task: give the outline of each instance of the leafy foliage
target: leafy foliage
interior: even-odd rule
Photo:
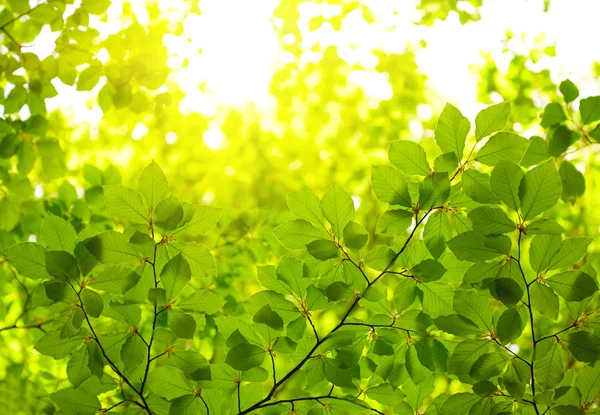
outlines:
[[[108,19],[109,0],[36,2],[6,0],[0,13],[0,29],[6,54],[1,58],[3,115],[0,121],[0,313],[3,356],[0,395],[13,388],[29,398],[19,410],[29,413],[92,414],[96,413],[197,414],[299,413],[306,414],[581,414],[597,412],[600,389],[600,321],[593,224],[578,203],[595,196],[587,165],[572,155],[600,141],[600,96],[580,98],[577,86],[567,79],[556,87],[545,73],[532,74],[516,56],[510,69],[528,79],[517,94],[529,94],[537,86],[551,98],[540,114],[529,96],[490,105],[470,120],[456,107],[447,103],[437,119],[423,122],[431,134],[417,141],[405,131],[422,97],[424,79],[415,72],[412,53],[378,55],[380,73],[392,74],[391,91],[409,98],[366,105],[367,97],[338,76],[351,68],[332,47],[315,46],[322,59],[307,66],[291,59],[275,77],[271,91],[279,101],[276,117],[289,147],[279,147],[254,119],[237,124],[235,111],[223,115],[226,133],[258,140],[256,146],[233,147],[221,156],[245,176],[234,185],[224,186],[211,174],[210,155],[196,161],[190,145],[176,153],[134,142],[135,155],[178,161],[165,174],[157,162],[124,171],[86,156],[90,142],[64,139],[70,131],[55,114],[46,114],[46,100],[57,95],[57,81],[91,93],[108,120],[102,129],[131,128],[137,119],[152,120],[158,132],[175,131],[183,138],[208,127],[207,120],[179,114],[180,91],[168,80],[167,54],[161,36],[166,23],[153,8],[153,23],[145,26],[127,9],[128,24],[106,38],[89,21]],[[455,9],[462,21],[478,19],[477,9],[468,13],[455,1],[421,1],[422,24],[445,18]],[[294,1],[282,1],[276,12],[282,33],[300,35]],[[41,60],[25,47],[48,28],[58,36],[54,52]],[[340,27],[343,17],[358,10],[369,21],[369,7],[349,1],[340,15],[312,18],[308,25]],[[329,152],[305,144],[317,136],[339,160],[327,162],[339,180],[335,183],[307,160],[326,160]],[[209,182],[230,199],[217,197],[215,206],[200,204],[197,190]],[[542,136],[522,137],[516,125],[538,119]],[[273,182],[299,161],[298,184]],[[370,166],[371,155],[383,151],[388,140],[387,157]],[[367,137],[358,145],[348,145],[340,136]],[[73,169],[68,153],[86,160]],[[301,55],[294,44],[285,46],[293,57]],[[286,189],[288,213],[281,213]],[[319,77],[316,86],[303,82]],[[334,124],[334,118],[352,121]]]

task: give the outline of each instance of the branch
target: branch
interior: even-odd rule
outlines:
[[[532,363],[521,357],[516,353],[511,350],[507,347],[501,344],[497,339],[493,339],[494,342],[501,347],[506,350],[518,359],[522,361],[531,367],[532,365]]]
[[[160,355],[153,358],[151,358],[151,351],[154,338],[155,330],[156,326],[157,318],[160,313],[166,309],[166,308],[157,313],[157,304],[155,303],[153,308],[154,314],[152,326],[152,331],[149,343],[147,343],[147,360],[143,378],[141,383],[140,392],[143,393],[147,380],[149,372],[150,364],[155,358],[160,357]],[[157,248],[160,242],[155,243],[153,250],[153,258],[152,262],[148,262],[152,265],[154,284],[154,288],[158,287],[158,282],[156,270]],[[152,226],[151,229],[152,237],[154,237],[154,230]]]
[[[28,324],[20,326],[16,326],[16,321],[13,325],[1,328],[0,327],[0,332],[11,329],[28,329],[35,328],[39,329],[43,331],[42,326],[50,323],[54,321],[54,319],[50,319],[39,323]]]
[[[317,343],[319,342],[319,338],[318,333],[314,324],[312,321],[312,320],[308,314],[307,316],[306,316],[313,330]]]
[[[356,322],[346,322],[342,325],[349,326],[363,326],[371,328],[373,330],[376,328],[387,328],[399,330],[404,331],[410,335],[410,332],[417,332],[414,330],[408,329],[400,327],[394,326],[393,323],[389,325],[379,324],[372,324]]]
[[[558,335],[571,329],[574,328],[575,328],[575,322],[568,327],[567,327],[553,334],[546,336],[540,338],[534,341],[535,345],[536,344],[542,341],[553,337],[557,337]]]
[[[266,397],[256,403],[243,411],[240,410],[239,415],[243,415],[268,405],[268,402],[273,396],[279,387],[298,371],[302,368],[319,346],[325,342],[332,334],[341,328],[362,297],[364,297],[367,292],[394,264],[398,258],[404,251],[415,234],[417,229],[431,211],[434,208],[430,208],[419,221],[418,214],[415,215],[416,223],[413,229],[405,242],[399,251],[394,256],[387,265],[374,280],[369,283],[360,295],[357,295],[352,303],[338,324],[325,336],[321,338],[316,343],[308,352],[302,360],[278,381],[273,386]],[[289,400],[284,402],[290,402]]]
[[[522,229],[519,229],[518,244],[518,258],[513,258],[517,263],[524,282],[526,286],[527,300],[527,304],[526,304],[529,314],[530,325],[531,329],[531,333],[533,345],[533,356],[535,356],[535,348],[537,343],[535,335],[533,313],[531,306],[531,301],[530,288],[528,284],[527,285],[527,280],[520,261],[521,253],[521,242],[523,231]],[[530,365],[531,383],[533,401],[531,403],[537,415],[540,414],[536,403],[535,402],[535,397],[536,393],[535,386],[535,376],[534,363],[533,359]]]
[[[240,388],[240,381],[237,381],[237,394],[238,412],[242,413],[241,412],[241,405]]]
[[[346,258],[346,260],[350,261],[361,273],[368,284],[370,284],[370,281],[368,277],[362,268],[357,264],[353,261],[349,255],[340,244],[339,246],[342,252]]]
[[[371,407],[343,397],[332,396],[328,395],[321,395],[321,396],[297,398],[280,400],[267,403],[261,406],[262,408],[287,403],[293,404],[295,402],[302,401],[306,401],[313,400],[318,402],[322,405],[321,399],[329,399],[343,401],[348,402],[381,415],[385,415],[384,413],[376,409]]]
[[[274,386],[277,382],[276,379],[276,372],[274,356],[272,350],[270,353],[269,351],[270,359],[271,357],[273,375],[273,382]]]
[[[86,311],[82,300],[80,295],[80,291],[76,290],[69,282],[69,285],[77,295],[82,312],[89,328],[92,333],[94,339],[98,345],[100,349],[103,356],[111,367],[124,382],[141,398],[143,405],[144,410],[150,415],[152,415],[152,412],[147,403],[143,395],[142,391],[138,391],[129,380],[118,368],[112,361],[108,356],[99,339],[92,325],[87,312]]]

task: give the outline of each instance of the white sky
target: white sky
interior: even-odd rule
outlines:
[[[506,67],[512,55],[503,52],[506,30],[510,29],[517,36],[510,44],[511,49],[525,52],[533,46],[533,39],[542,33],[546,34],[546,44],[556,44],[557,57],[540,60],[538,68],[550,69],[556,83],[568,76],[579,86],[583,96],[598,94],[598,83],[592,78],[592,64],[600,59],[600,49],[593,45],[600,36],[600,26],[596,21],[600,13],[600,0],[552,0],[549,13],[543,13],[543,0],[486,0],[480,9],[481,21],[461,25],[455,13],[445,21],[437,21],[432,27],[418,26],[411,23],[417,16],[413,0],[364,0],[373,10],[379,25],[366,25],[358,13],[347,16],[339,34],[324,24],[320,31],[305,35],[303,45],[308,48],[315,42],[338,45],[340,53],[347,61],[362,63],[368,70],[352,75],[351,79],[375,97],[389,98],[389,89],[384,78],[368,69],[377,63],[369,51],[374,48],[401,53],[407,43],[414,43],[421,39],[427,42],[427,48],[418,49],[417,60],[420,69],[428,78],[428,86],[440,99],[456,104],[466,116],[473,118],[481,107],[476,100],[476,80],[469,67],[482,62],[481,51],[490,52],[500,68]],[[201,0],[202,16],[189,16],[184,24],[187,39],[166,35],[164,41],[172,54],[169,64],[174,68],[172,76],[188,95],[180,104],[181,113],[200,112],[209,115],[214,114],[218,105],[242,106],[250,102],[267,110],[273,103],[268,91],[271,76],[282,61],[289,59],[279,48],[271,17],[276,0],[249,1],[245,0]],[[76,121],[97,124],[102,117],[99,108],[88,109],[85,104],[89,94],[75,92],[72,88],[58,85],[59,96],[50,100],[48,109],[61,108],[72,114]],[[310,16],[321,12],[336,13],[336,7],[306,3],[301,6],[301,26],[306,24]],[[102,23],[101,32],[118,30],[122,4],[116,0],[109,10],[109,23]],[[184,0],[159,0],[162,9],[174,20],[181,19]],[[32,50],[38,53],[51,50],[53,39],[47,32]],[[134,8],[142,24],[147,17],[142,6],[145,0],[134,0]],[[195,86],[204,82],[212,93],[201,93]],[[186,57],[190,63],[186,69],[176,69]],[[306,54],[303,60],[319,59],[318,55]],[[522,33],[528,34],[524,40],[519,40]],[[393,10],[399,11],[395,18]]]

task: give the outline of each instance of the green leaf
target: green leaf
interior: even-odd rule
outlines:
[[[322,230],[317,229],[310,223],[304,220],[299,219],[287,222],[280,225],[273,230],[273,233],[280,242],[288,249],[304,249],[307,244],[319,239],[329,239],[329,236]]]
[[[395,254],[393,250],[387,246],[382,245],[378,245],[366,254],[365,258],[365,264],[369,267],[375,270],[379,271],[383,271],[391,262],[395,256]]]
[[[419,196],[418,205],[420,209],[425,210],[430,209],[434,207],[443,205],[447,200],[450,195],[450,182],[447,172],[440,173],[434,172],[422,181],[419,187]]]
[[[530,219],[551,208],[556,204],[562,191],[560,179],[555,167],[553,161],[549,161],[532,169],[525,174],[519,188],[519,195],[521,202],[521,211],[525,220]]]
[[[148,349],[142,340],[139,335],[132,335],[127,338],[120,351],[121,361],[123,362],[126,371],[131,372],[145,362],[147,358]]]
[[[36,343],[34,347],[41,354],[52,357],[55,359],[62,359],[74,351],[83,343],[85,336],[81,333],[69,338],[60,338],[60,333],[53,331],[44,334]]]
[[[141,319],[141,310],[139,306],[134,304],[122,304],[111,301],[109,304],[110,308],[114,313],[114,317],[112,317],[122,321],[127,324],[131,327],[137,327]]]
[[[512,278],[496,278],[493,283],[493,285],[490,289],[493,296],[502,302],[505,306],[509,307],[514,305],[518,303],[522,298],[524,293],[523,289],[519,283]]]
[[[307,250],[310,255],[317,259],[321,261],[326,261],[326,260],[339,257],[339,251],[337,245],[334,241],[328,240],[316,240],[306,245]]]
[[[287,203],[290,210],[297,218],[313,223],[313,224],[323,226],[324,218],[320,205],[320,201],[316,195],[308,191],[299,191],[297,192],[287,193]]]
[[[564,110],[561,104],[557,103],[551,103],[545,106],[540,125],[545,128],[547,128],[560,123],[567,120]]]
[[[154,161],[146,167],[142,172],[139,178],[138,184],[139,186],[140,192],[144,198],[149,208],[153,210],[157,207],[158,203],[167,197],[169,192],[167,179],[160,167]]]
[[[577,197],[581,197],[585,192],[586,188],[586,183],[584,175],[571,163],[567,160],[563,161],[559,170],[559,174],[562,186],[562,191],[561,198],[565,201],[574,202]]]
[[[76,232],[72,225],[63,219],[50,213],[49,213],[43,221],[42,223],[41,230],[42,237],[47,248],[51,250],[64,251],[72,253],[75,247]]]
[[[517,163],[522,159],[529,145],[529,141],[523,137],[513,133],[505,132],[500,132],[491,137],[476,155],[475,160],[479,162],[490,166],[494,166],[502,162],[509,161]]]
[[[510,362],[502,378],[502,383],[511,396],[518,400],[523,399],[525,393],[526,385],[530,383],[530,367],[521,360],[515,359]]]
[[[566,103],[569,103],[575,100],[579,95],[579,89],[575,86],[573,82],[568,79],[560,82],[559,89],[564,98]]]
[[[545,280],[548,285],[559,295],[568,301],[581,301],[590,296],[594,295],[598,289],[598,285],[595,279],[589,275],[581,271],[577,270],[578,271],[567,271],[553,276]]]
[[[353,250],[357,251],[364,247],[368,240],[368,233],[365,228],[361,225],[351,220],[344,228],[343,233],[344,245]]]
[[[88,289],[84,289],[81,293],[81,297],[83,306],[87,314],[92,317],[97,318],[101,315],[104,305],[103,299],[99,294],[93,291]]]
[[[512,232],[516,230],[516,225],[506,214],[502,209],[484,206],[481,206],[469,212],[468,216],[473,224],[473,230],[484,235],[497,234],[503,234]]]
[[[352,378],[352,374],[353,370],[342,366],[341,362],[335,359],[327,358],[322,359],[325,374],[325,378],[334,385],[341,387],[353,387]]]
[[[85,242],[85,246],[94,257],[100,262],[108,264],[122,263],[129,261],[137,260],[138,256],[138,249],[132,244],[130,244],[126,236],[120,233],[113,231],[107,231],[92,238]]]
[[[267,353],[263,348],[252,344],[245,343],[241,343],[230,349],[226,358],[226,363],[235,369],[240,370],[248,370],[252,368],[260,366],[263,362]]]
[[[488,379],[498,375],[504,370],[509,359],[505,355],[498,353],[488,353],[478,358],[474,363],[470,371],[470,376],[478,380]]]
[[[463,173],[461,182],[464,193],[472,199],[477,202],[485,204],[496,204],[500,202],[498,200],[490,190],[490,180],[489,175],[475,170],[468,170]]]
[[[159,202],[154,211],[153,219],[155,224],[165,233],[176,229],[183,219],[184,213],[182,205],[176,197],[171,196]]]
[[[392,387],[389,383],[383,383],[376,386],[370,387],[367,389],[365,393],[367,397],[376,401],[384,405],[394,406],[395,405],[400,404],[406,395],[401,391]]]
[[[502,344],[505,345],[519,338],[524,330],[526,323],[517,309],[511,308],[504,311],[498,320],[496,327],[496,332]]]
[[[352,199],[345,190],[336,184],[333,184],[327,191],[320,202],[320,206],[323,213],[328,222],[332,225],[333,231],[338,237],[342,237],[342,232],[347,223],[353,220],[355,215],[354,204]]]
[[[474,393],[481,397],[486,397],[495,394],[497,391],[497,386],[493,383],[487,380],[483,380],[478,382],[472,387]]]
[[[434,161],[434,172],[445,172],[450,173],[454,171],[458,168],[459,162],[455,153],[449,152],[450,153],[445,153],[438,156]]]
[[[551,338],[538,343],[535,358],[536,382],[539,383],[544,390],[549,390],[555,388],[563,379],[565,370],[563,362],[563,347],[553,338]]]
[[[100,78],[103,74],[102,67],[99,65],[95,64],[89,66],[80,73],[78,77],[76,91],[89,91],[93,89],[99,82]]]
[[[551,156],[558,157],[565,153],[570,146],[577,140],[578,136],[574,132],[570,130],[566,127],[561,125],[555,128],[552,132],[548,139],[548,152]]]
[[[109,186],[104,186],[104,195],[107,207],[111,213],[120,218],[136,223],[142,224],[147,223],[148,217],[148,210],[145,206],[139,193],[132,189],[118,185],[111,185]]]
[[[567,337],[563,339],[564,342],[575,359],[581,362],[590,363],[596,361],[600,356],[600,338],[594,334],[586,331],[571,332]]]
[[[256,323],[261,323],[267,325],[267,326],[276,330],[282,330],[284,325],[283,319],[267,304],[256,313],[253,317],[253,321]]]
[[[458,314],[470,320],[483,329],[485,329],[490,333],[492,330],[492,319],[493,311],[486,299],[473,290],[457,290],[454,295],[453,304],[453,310]]]
[[[194,392],[194,386],[189,380],[185,378],[181,370],[172,366],[162,366],[150,372],[148,376],[148,387],[157,395],[168,400],[171,400]]]
[[[170,260],[167,263],[163,268],[160,275],[160,279],[161,285],[165,288],[167,300],[172,301],[186,284],[191,280],[191,272],[189,264],[181,254],[178,254]]]
[[[587,98],[581,99],[579,107],[582,122],[586,125],[590,124],[596,121],[600,120],[600,96],[593,96]]]
[[[432,283],[420,284],[419,287],[423,294],[422,305],[423,310],[433,319],[443,316],[452,314],[452,305],[455,292],[453,287],[447,283],[439,282],[430,282]]]
[[[17,225],[19,221],[19,208],[17,204],[8,197],[5,197],[0,200],[0,230],[10,231],[14,229]]]
[[[168,319],[169,327],[174,335],[180,338],[193,339],[196,328],[196,321],[192,316],[177,309],[173,309],[168,311]]]
[[[47,251],[43,254],[45,255],[46,270],[49,275],[65,281],[77,282],[80,276],[80,273],[76,259],[69,253],[62,251]]]
[[[490,179],[490,187],[495,196],[503,202],[514,211],[518,211],[520,206],[519,189],[519,185],[524,175],[522,169],[517,165],[509,161],[505,161],[497,164],[492,173]]]
[[[178,301],[177,306],[186,310],[204,313],[211,315],[217,313],[225,304],[225,300],[218,295],[210,291],[200,290],[180,301]]]
[[[469,393],[455,393],[448,398],[442,405],[438,412],[438,415],[447,415],[468,414],[471,408],[481,400],[481,398],[475,394]]]
[[[594,366],[586,366],[579,371],[575,379],[575,385],[581,394],[581,401],[585,404],[593,402],[600,392],[600,368],[599,364]]]
[[[185,395],[178,398],[174,399],[171,403],[169,411],[169,415],[207,415],[208,413],[206,407],[206,405],[200,397],[193,394],[188,394],[190,395]]]
[[[166,305],[167,300],[166,299],[166,290],[162,288],[150,288],[148,291],[148,301],[152,304],[156,306],[162,306]]]
[[[493,105],[486,108],[478,113],[475,120],[476,127],[475,136],[476,140],[479,141],[497,131],[500,131],[506,127],[507,119],[511,112],[511,107],[509,102],[504,102],[499,104]]]
[[[433,257],[437,259],[445,252],[447,241],[452,238],[452,230],[450,226],[450,222],[446,213],[442,211],[437,211],[430,215],[424,227],[423,238],[426,246]]]
[[[403,278],[399,280],[394,292],[394,296],[393,296],[396,307],[398,311],[403,311],[410,307],[414,302],[416,298],[417,294],[417,284],[415,280],[411,278]]]
[[[81,415],[91,415],[99,411],[102,407],[97,397],[80,389],[66,388],[49,395],[50,399],[56,403],[63,411]]]
[[[439,118],[435,130],[435,139],[437,144],[444,153],[452,152],[456,155],[458,160],[462,159],[466,138],[470,129],[470,122],[459,110],[447,102]]]
[[[543,315],[557,321],[559,309],[559,298],[550,287],[538,282],[534,283],[530,288],[531,304],[533,308]]]
[[[426,259],[413,267],[411,270],[412,275],[422,282],[429,282],[439,280],[446,273],[446,269],[442,264],[435,260],[431,259]]]
[[[477,262],[482,262],[497,257],[502,254],[490,244],[490,240],[484,236],[474,231],[469,231],[458,235],[452,239],[447,244],[449,249],[453,252],[457,259],[462,261]]]
[[[69,360],[67,364],[67,376],[70,382],[74,388],[78,388],[82,382],[91,377],[92,374],[87,365],[87,355],[86,348],[81,348],[74,353]]]
[[[49,276],[46,270],[45,253],[45,249],[39,244],[27,242],[14,245],[4,251],[9,263],[16,268],[20,275],[33,279],[45,279]]]
[[[371,178],[372,188],[378,200],[394,205],[398,205],[408,207],[412,207],[412,202],[408,188],[408,184],[402,172],[390,166],[377,165],[373,165],[371,171]]]
[[[90,369],[91,373],[99,379],[103,378],[104,361],[103,352],[96,341],[87,343],[88,368]]]
[[[565,229],[560,225],[554,221],[549,219],[540,219],[533,222],[526,226],[526,230],[527,234],[532,235],[538,234],[555,235],[560,235],[565,232]]]
[[[376,226],[376,233],[393,236],[402,236],[411,224],[414,216],[411,212],[401,209],[396,210],[389,210],[383,213],[379,219]]]
[[[456,345],[456,346],[449,361],[449,372],[457,376],[462,380],[474,383],[468,375],[474,362],[481,356],[489,352],[490,346],[489,340],[481,339],[471,339],[463,341]]]
[[[176,253],[181,254],[188,263],[191,271],[191,277],[205,277],[214,276],[216,273],[216,266],[214,258],[209,249],[202,245],[192,242],[174,242],[169,245]]]
[[[402,389],[406,394],[406,401],[410,406],[414,412],[418,412],[421,408],[425,399],[434,391],[434,383],[432,378],[429,378],[417,384],[409,378],[402,385]],[[410,415],[414,415],[413,414],[409,412]]]
[[[132,269],[127,267],[114,265],[115,266],[109,266],[105,268],[88,283],[93,288],[115,294],[123,294],[135,286],[140,281],[140,276]]]
[[[579,261],[586,254],[587,248],[592,241],[592,238],[578,237],[565,239],[563,242],[560,251],[555,255],[553,255],[549,262],[548,268],[552,270],[555,269],[560,269],[571,265]]]
[[[181,236],[185,235],[196,236],[205,234],[208,231],[215,227],[220,218],[222,210],[221,209],[209,206],[199,206],[195,207],[185,203],[183,204],[184,214],[183,218],[176,229],[171,233],[175,236]],[[188,220],[190,212],[193,212],[192,218]]]
[[[301,299],[305,296],[307,287],[310,283],[310,279],[304,277],[303,262],[296,259],[287,257],[282,257],[276,269],[276,273],[277,279],[284,282],[289,287],[290,287],[293,293]]]
[[[482,334],[482,330],[474,323],[470,319],[458,314],[450,314],[452,315],[438,317],[434,321],[437,328],[447,333],[459,336],[475,335]]]
[[[548,269],[556,254],[561,250],[562,244],[562,239],[560,235],[547,235],[543,234],[534,236],[531,243],[529,253],[530,266],[538,273],[542,272]]]
[[[184,350],[182,351],[176,351],[172,353],[170,358],[171,362],[183,372],[186,378],[196,380],[211,380],[211,371],[207,360],[199,352],[192,350]]]
[[[520,164],[521,166],[528,167],[535,165],[540,164],[550,158],[547,141],[542,138],[538,136],[532,136],[529,140],[530,144]]]
[[[426,176],[430,174],[430,169],[424,149],[418,144],[414,142],[406,140],[397,140],[390,142],[389,153],[388,153],[390,162],[405,174],[414,175]]]

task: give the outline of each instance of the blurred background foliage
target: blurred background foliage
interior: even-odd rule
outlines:
[[[428,150],[436,151],[432,133],[445,102],[455,104],[469,119],[488,104],[511,100],[513,108],[509,128],[529,138],[534,135],[563,144],[545,154],[573,167],[580,191],[565,196],[553,213],[572,235],[597,236],[600,219],[593,212],[598,200],[598,135],[575,115],[579,100],[565,104],[557,88],[563,79],[572,79],[583,97],[598,94],[598,51],[584,46],[599,34],[594,19],[600,8],[596,1],[452,0],[371,1],[325,0],[316,1],[172,0],[0,0],[0,246],[5,247],[9,240],[36,240],[46,209],[69,219],[79,231],[87,227],[112,228],[114,223],[103,204],[101,185],[134,182],[145,165],[154,160],[165,170],[175,194],[188,202],[224,207],[222,221],[205,243],[212,246],[220,272],[212,283],[228,300],[231,313],[256,286],[253,264],[270,262],[285,251],[269,231],[288,217],[285,193],[307,188],[321,196],[333,181],[345,187],[352,195],[362,223],[372,229],[382,209],[372,194],[368,179],[371,164],[386,161],[388,141],[400,138],[418,141]],[[42,413],[50,408],[41,397],[65,381],[64,364],[25,351],[42,332],[35,330],[7,330],[0,334],[0,404],[9,413]],[[29,309],[36,288],[32,281],[18,281],[7,266],[1,269],[0,326],[38,323],[49,317]],[[565,120],[542,122],[543,109],[552,101],[561,107]],[[597,239],[589,251],[598,253]]]

